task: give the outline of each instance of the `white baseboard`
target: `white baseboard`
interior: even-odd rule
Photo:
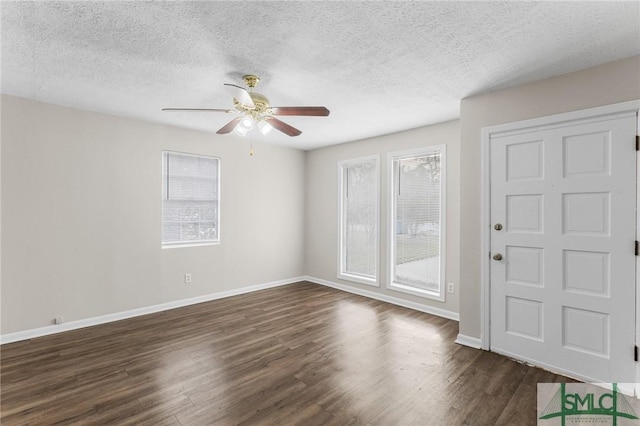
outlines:
[[[302,281],[307,281],[378,300],[457,321],[459,321],[459,313],[394,297],[325,280],[309,276],[302,276],[271,282],[180,300],[94,317],[22,331],[0,335],[0,345],[88,327],[172,309],[266,289],[290,284]]]
[[[461,334],[458,334],[455,343],[477,349],[482,349],[482,344],[481,339]]]
[[[234,289],[196,297],[174,301],[126,311],[73,321],[61,324],[42,327],[38,328],[0,335],[0,345],[44,336],[112,322],[153,313],[210,301],[233,296],[304,281],[307,277],[296,277],[287,279]]]
[[[423,304],[413,302],[384,294],[349,286],[326,280],[306,275],[305,280],[313,283],[322,285],[359,295],[419,311],[457,321],[459,321],[459,314],[455,312]]]

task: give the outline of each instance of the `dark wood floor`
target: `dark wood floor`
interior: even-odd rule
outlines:
[[[502,356],[454,344],[459,325],[453,321],[308,283],[299,283],[94,327],[1,346],[1,421],[2,425],[24,424],[66,424],[233,425],[237,424],[370,425],[532,425],[536,423],[536,383],[541,382],[570,381],[566,378],[514,362]]]

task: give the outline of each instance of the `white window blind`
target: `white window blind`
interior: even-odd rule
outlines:
[[[163,168],[162,241],[163,247],[198,244],[215,243],[219,241],[219,158],[171,152],[163,152]]]
[[[368,159],[354,160],[341,163],[341,262],[339,274],[340,278],[371,284],[375,284],[377,279],[378,238],[378,158],[369,158]]]
[[[443,185],[442,166],[443,154],[442,150],[432,150],[427,152],[394,157],[391,170],[393,182],[392,209],[392,268],[391,287],[437,298],[442,296],[443,279],[442,268],[443,263],[442,242]]]

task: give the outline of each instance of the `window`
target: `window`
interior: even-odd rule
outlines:
[[[190,245],[201,245],[218,243],[219,239],[219,158],[172,152],[163,152],[163,192],[162,215],[162,248]]]
[[[438,146],[423,150],[391,154],[389,171],[390,175],[390,248],[390,288],[408,293],[444,301],[443,285],[444,281],[444,242],[445,146]]]
[[[340,199],[340,253],[338,277],[342,279],[373,285],[377,285],[378,234],[378,157],[368,157],[339,163]]]

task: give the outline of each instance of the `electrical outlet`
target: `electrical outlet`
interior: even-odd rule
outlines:
[[[450,293],[455,293],[455,288],[454,283],[450,282],[447,285],[447,292]]]
[[[64,320],[62,316],[58,316],[54,318],[54,324],[61,324],[65,321]]]
[[[191,273],[186,273],[184,276],[184,282],[187,284],[192,282],[192,280]]]

